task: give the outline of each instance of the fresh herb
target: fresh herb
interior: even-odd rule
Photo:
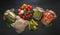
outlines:
[[[26,16],[26,9],[24,9],[24,16]]]

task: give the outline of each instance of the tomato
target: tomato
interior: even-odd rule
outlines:
[[[24,13],[24,10],[18,10],[20,11],[17,13],[22,14]]]
[[[30,11],[32,9],[29,8],[26,10]]]
[[[33,15],[31,13],[27,12],[26,14],[26,18],[29,18]]]
[[[26,5],[26,9],[28,12],[28,7]]]
[[[31,16],[29,13],[28,17],[30,18]]]
[[[28,5],[27,4],[26,9],[28,11],[32,9],[32,6]]]
[[[23,4],[20,8],[19,10],[18,8],[18,13],[20,17],[24,19],[25,17],[28,18],[30,18],[32,14],[31,15],[28,11],[31,10],[32,10],[32,6],[25,4]],[[24,14],[25,14],[24,11],[25,13],[24,9],[28,10],[26,11],[26,16]]]
[[[22,15],[24,14],[19,14],[20,17],[24,16]]]
[[[22,11],[19,13],[23,14],[24,12],[24,10],[20,10]]]
[[[32,6],[30,6],[31,11],[32,10]]]
[[[30,12],[26,12],[26,15],[30,14],[28,13]]]
[[[29,15],[32,16],[32,14]]]
[[[25,19],[25,16],[23,14],[22,18]]]
[[[28,16],[25,17],[28,18]]]
[[[20,17],[24,19],[25,19],[25,16],[23,14],[19,14]]]
[[[18,13],[19,12],[22,10],[18,9]]]
[[[22,14],[20,13],[19,11],[18,15]]]
[[[29,19],[31,16],[30,14],[26,16],[28,16]]]

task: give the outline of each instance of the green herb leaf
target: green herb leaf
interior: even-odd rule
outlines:
[[[24,16],[26,16],[26,9],[24,9]]]

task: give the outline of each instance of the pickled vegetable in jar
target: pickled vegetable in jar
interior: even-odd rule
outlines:
[[[44,25],[49,25],[52,20],[56,17],[56,15],[52,10],[48,10],[48,11],[44,13],[41,21]]]
[[[5,18],[6,18],[11,21],[13,22],[15,20],[16,14],[14,13],[14,9],[9,9],[11,10],[7,10],[4,14]]]
[[[34,8],[33,11],[34,11],[33,16],[34,19],[39,20],[40,20],[41,16],[42,16],[42,12],[41,12],[36,8]]]

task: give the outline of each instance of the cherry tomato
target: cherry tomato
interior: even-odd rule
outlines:
[[[28,18],[27,14],[26,17],[27,18]]]
[[[30,12],[26,12],[26,15],[30,14],[28,13]]]
[[[30,11],[32,9],[29,8],[26,10]]]
[[[19,14],[20,17],[24,16],[22,15],[24,14]]]
[[[28,18],[32,17],[29,15],[31,14],[27,15]]]
[[[28,12],[28,7],[26,5],[26,9]]]
[[[29,13],[28,17],[30,18],[31,16]]]
[[[32,6],[30,6],[31,11],[32,10]]]
[[[25,19],[25,16],[23,14],[22,18]]]
[[[18,13],[19,12],[22,10],[18,9]]]
[[[26,9],[28,11],[32,9],[32,6],[28,5],[27,4]]]
[[[22,13],[18,12],[18,16],[19,15]]]
[[[31,14],[30,14],[31,16],[33,15]]]

